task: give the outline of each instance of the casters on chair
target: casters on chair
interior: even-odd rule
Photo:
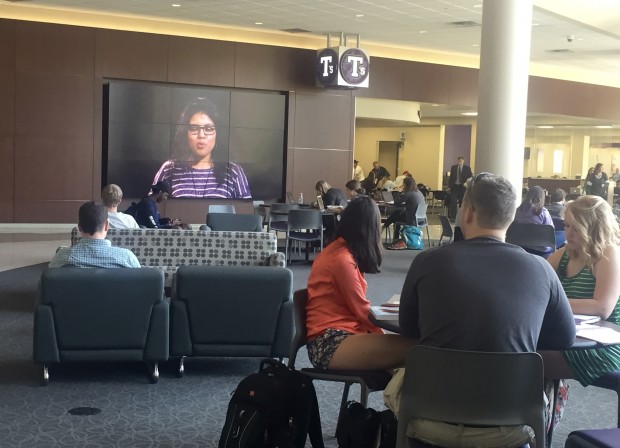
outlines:
[[[43,386],[47,386],[49,383],[49,369],[47,365],[45,364],[43,364],[42,374],[42,378],[41,385]]]
[[[184,375],[184,356],[181,356],[179,359],[179,363],[177,372],[177,376],[178,378],[182,378]]]
[[[159,375],[158,364],[156,361],[154,364],[153,362],[152,368],[150,374],[150,381],[152,384],[156,384],[157,383],[159,379]]]

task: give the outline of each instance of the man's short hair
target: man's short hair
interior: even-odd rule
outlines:
[[[104,229],[104,225],[108,218],[108,213],[106,207],[101,203],[97,203],[90,201],[82,205],[79,210],[79,218],[78,225],[81,232],[92,235],[93,234]]]
[[[566,193],[567,192],[560,188],[556,188],[552,193],[550,197],[550,202],[554,203],[561,202],[566,198]]]
[[[465,204],[471,207],[476,213],[478,224],[481,228],[496,229],[502,229],[507,228],[514,219],[517,202],[516,192],[513,186],[506,178],[488,173],[481,173],[467,182],[467,189],[464,198]]]
[[[109,208],[112,207],[117,207],[120,203],[123,197],[123,193],[121,189],[118,185],[114,184],[110,184],[103,188],[101,194],[102,200],[105,206]]]
[[[457,158],[457,162],[459,160],[465,160],[464,156],[460,155],[462,156],[458,156]]]

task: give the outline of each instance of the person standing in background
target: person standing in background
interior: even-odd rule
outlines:
[[[457,160],[457,164],[452,166],[451,168],[449,180],[449,186],[451,194],[451,204],[449,213],[449,217],[454,220],[457,212],[457,208],[461,206],[465,191],[465,185],[468,179],[472,177],[472,171],[470,167],[464,164],[464,156],[459,156]]]
[[[362,168],[359,164],[358,160],[354,160],[353,169],[353,180],[356,180],[360,182],[364,180],[365,177],[364,172]]]
[[[606,185],[608,181],[608,175],[602,171],[603,165],[602,163],[597,163],[594,168],[594,171],[587,176],[586,181],[586,194],[593,195],[605,198]]]
[[[391,176],[388,170],[384,167],[379,165],[379,161],[374,161],[373,164],[373,170],[371,170],[375,173],[375,177],[378,183],[380,181],[385,177]]]

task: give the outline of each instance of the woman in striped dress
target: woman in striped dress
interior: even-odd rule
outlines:
[[[573,313],[596,316],[615,324],[620,324],[620,228],[609,204],[599,197],[593,196],[583,196],[568,204],[565,211],[566,246],[550,256],[548,260],[557,272],[570,303]],[[573,350],[558,352],[542,352],[545,368],[545,376],[549,378],[575,378],[584,386],[590,385],[603,375],[620,369],[620,345],[609,345],[598,348]]]

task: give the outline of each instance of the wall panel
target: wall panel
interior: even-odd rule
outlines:
[[[235,62],[235,43],[230,42],[196,39],[173,36],[169,38],[168,69],[168,82],[232,87],[234,84]]]
[[[28,71],[82,75],[92,77],[94,72],[93,62],[94,58],[94,30],[91,28],[50,24],[43,24],[31,22],[17,22],[16,33],[16,70],[21,71]]]
[[[365,89],[361,88],[354,91],[354,96],[397,100],[403,100],[403,76],[407,62],[382,58],[370,58],[370,73],[369,88]]]
[[[40,200],[32,199],[17,201],[15,207],[14,222],[21,223],[77,223],[78,219],[78,213],[79,207],[87,200],[91,198],[76,200]]]
[[[101,77],[158,81],[166,81],[168,65],[167,57],[168,51],[168,37],[160,35],[110,30],[96,30],[95,53],[95,75]]]
[[[478,100],[478,70],[458,67],[451,67],[450,74],[450,93],[449,104],[454,105],[471,106],[477,108]]]
[[[14,139],[12,134],[4,133],[0,131],[0,190],[2,193],[0,196],[0,222],[13,222],[14,192]]]
[[[13,70],[15,67],[15,28],[17,22],[9,20],[0,19],[0,67],[5,70]]]
[[[296,60],[296,49],[237,43],[235,55],[235,87],[287,91],[292,91],[295,87],[295,77],[296,71],[295,66],[292,62]]]
[[[403,69],[403,100],[444,104],[450,103],[450,67],[441,65],[416,62],[406,62]]]
[[[351,118],[354,99],[350,96],[331,95],[326,93],[320,94],[298,94],[296,95],[295,130],[294,147],[308,148],[350,149],[352,144],[350,134],[353,123]]]

